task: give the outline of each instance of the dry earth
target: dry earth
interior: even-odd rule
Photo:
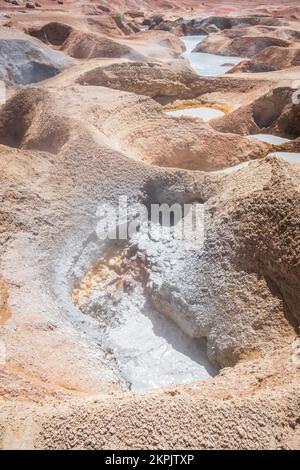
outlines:
[[[299,79],[300,9],[297,1],[246,2],[146,0],[142,1],[86,2],[40,0],[41,7],[30,8],[0,0],[0,79],[6,83],[7,100],[0,108],[0,267],[0,448],[5,449],[300,449],[300,209],[300,165],[267,156],[275,150],[300,151],[300,102],[294,97]],[[109,325],[121,316],[120,292],[127,299],[139,289],[160,317],[171,319],[187,337],[204,342],[209,362],[219,373],[207,380],[160,388],[142,395],[133,390],[105,336]],[[97,238],[98,209],[117,206],[120,195],[128,197],[132,217],[141,204],[177,203],[204,207],[205,231],[204,244],[187,247],[163,244],[158,240],[131,239],[119,245]],[[181,35],[207,32],[208,37],[195,48],[203,52],[249,57],[227,74],[215,77],[199,76],[189,65]],[[165,110],[200,105],[225,109],[225,116],[206,122],[194,118],[168,116]],[[295,140],[278,146],[256,140],[250,135],[266,133]],[[226,171],[230,166],[246,163],[234,171]]]

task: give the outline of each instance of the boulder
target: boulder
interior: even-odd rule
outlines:
[[[10,84],[25,85],[38,82],[44,80],[57,74],[66,67],[71,64],[71,60],[58,51],[54,51],[42,44],[36,42],[27,35],[13,32],[8,35],[6,30],[4,35],[0,31],[0,79]]]
[[[139,30],[139,28],[138,27],[134,28],[132,28],[132,23],[127,21],[124,15],[120,14],[113,14],[112,17],[115,22],[117,26],[123,33],[123,34],[128,35],[132,34],[134,32],[138,32]]]
[[[284,20],[267,15],[239,16],[227,17],[229,16],[212,16],[205,18],[195,18],[187,20],[180,18],[171,21],[162,15],[154,15],[151,17],[146,19],[147,23],[146,24],[152,29],[164,29],[167,27],[174,31],[178,28],[183,35],[188,35],[207,34],[221,30],[228,30],[240,26],[279,26],[286,24]]]

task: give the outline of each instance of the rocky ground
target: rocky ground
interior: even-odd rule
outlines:
[[[299,338],[300,294],[300,166],[268,155],[275,151],[300,152],[299,79],[300,10],[297,2],[244,2],[152,1],[76,2],[72,0],[29,2],[0,0],[0,80],[5,83],[6,97],[0,109],[0,223],[0,448],[12,449],[300,449],[300,342]],[[146,205],[166,203],[190,204],[203,210],[205,233],[188,244],[146,236],[141,225],[138,234],[119,244],[98,237],[99,209],[116,208],[120,196],[128,197],[131,219]],[[223,75],[212,77],[198,75],[187,59],[182,35],[207,34],[194,51],[247,58]],[[131,330],[133,320],[145,321],[152,317],[162,348],[169,340],[179,364],[170,361],[174,376],[190,372],[194,380],[168,381],[157,373],[160,363],[153,345],[147,349],[138,339],[146,323]],[[201,106],[223,109],[225,115],[207,122],[195,118],[167,116],[167,110]],[[204,372],[178,358],[184,344],[202,346]],[[270,134],[291,140],[279,145],[265,143],[251,135]],[[139,393],[141,377],[156,381],[155,390]],[[131,336],[124,343],[124,332]]]

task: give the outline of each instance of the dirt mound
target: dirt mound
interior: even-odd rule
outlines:
[[[244,61],[234,67],[227,73],[244,72],[252,72],[256,73],[273,71],[275,70],[279,70],[300,65],[300,49],[295,47],[282,47],[272,46],[265,49],[259,53],[254,56],[250,61]]]
[[[237,264],[262,275],[270,284],[270,288],[275,295],[282,296],[286,305],[286,316],[293,315],[295,319],[300,320],[299,302],[300,298],[299,282],[300,276],[300,267],[298,262],[300,258],[300,247],[297,235],[300,221],[300,206],[299,177],[293,178],[294,184],[290,185],[287,178],[282,174],[289,169],[280,166],[277,161],[272,161],[272,174],[269,184],[264,187],[263,195],[258,193],[244,200],[238,205],[236,214],[241,224],[239,234],[235,229],[237,250],[234,256]],[[263,233],[260,228],[263,223],[267,230]],[[248,226],[252,226],[249,234]]]
[[[292,102],[287,104],[283,110],[276,124],[275,130],[278,134],[283,135],[287,135],[293,138],[298,138],[300,135],[300,105]]]
[[[300,153],[300,138],[297,138],[292,140],[276,146],[276,150],[278,151],[287,152],[296,152]]]
[[[243,106],[225,116],[211,121],[211,125],[216,129],[222,132],[235,132],[241,134],[258,134],[262,131],[266,133],[284,136],[292,138],[299,137],[300,133],[299,116],[300,108],[299,104],[293,103],[292,97],[295,90],[288,87],[279,87],[259,98],[249,105]]]
[[[53,3],[49,0],[47,0],[47,5],[43,4],[39,9],[24,12],[24,6],[19,8],[14,6],[9,8],[8,15],[4,13],[3,23],[16,28],[22,31],[26,31],[32,28],[39,30],[49,23],[55,23],[69,26],[75,30],[81,30],[87,32],[95,32],[112,37],[119,37],[124,36],[124,32],[117,26],[113,11],[107,12],[101,11],[97,5],[72,5],[71,9],[69,2],[64,6],[60,4],[57,10],[57,2]],[[135,24],[134,20],[122,17],[122,21],[125,27],[129,28],[132,34],[137,27],[131,28],[131,26],[126,26],[131,23]],[[7,9],[8,5],[5,2],[3,10]],[[0,23],[2,19],[0,15]]]
[[[128,46],[120,43],[110,38],[102,36],[96,34],[73,31],[66,40],[63,45],[63,50],[72,57],[79,59],[89,59],[99,57],[126,57],[135,59],[142,58],[138,53]]]
[[[261,145],[248,138],[242,138],[237,135],[229,135],[216,133],[211,127],[200,120],[189,118],[175,118],[162,113],[161,107],[150,99],[143,97],[137,97],[133,95],[123,95],[121,108],[116,101],[111,99],[114,103],[109,112],[102,104],[102,111],[96,114],[102,114],[102,119],[97,123],[108,137],[118,143],[118,148],[126,148],[128,155],[135,159],[144,161],[159,166],[184,168],[192,170],[210,171],[230,166],[236,163],[264,156],[268,148],[265,144]],[[107,100],[110,95],[106,90]]]
[[[211,448],[224,447],[224,438],[228,439],[225,447],[268,448],[291,446],[299,407],[299,369],[292,359],[294,332],[284,313],[291,300],[289,290],[297,280],[292,253],[297,253],[295,226],[282,225],[282,215],[288,220],[295,215],[299,174],[287,165],[274,161],[262,162],[225,178],[215,175],[158,169],[132,161],[99,140],[97,144],[79,137],[54,158],[46,153],[17,151],[1,146],[1,181],[10,183],[9,192],[6,184],[1,184],[1,190],[6,192],[5,204],[1,204],[1,216],[6,222],[1,237],[5,276],[9,276],[9,298],[13,313],[1,333],[10,352],[9,361],[1,375],[1,391],[5,394],[13,389],[14,396],[39,401],[34,405],[5,401],[1,409],[3,446],[50,448],[102,448],[108,445],[127,448],[169,446]],[[158,201],[169,198],[182,201],[204,200],[208,233],[202,250],[188,250],[178,265],[159,272],[163,282],[152,286],[153,301],[168,315],[171,310],[185,317],[195,335],[208,335],[210,356],[221,363],[232,364],[241,361],[236,367],[224,369],[219,376],[202,384],[196,383],[143,395],[123,391],[104,341],[93,320],[74,309],[69,298],[74,282],[71,272],[85,272],[81,260],[92,261],[103,247],[94,236],[95,214],[104,197],[114,200],[122,193],[136,200],[136,194]],[[170,407],[168,414],[170,437],[162,442],[166,422],[156,417]],[[273,284],[287,273],[286,290],[282,296]],[[157,435],[140,424],[140,415],[151,423]],[[51,404],[41,401],[45,395],[62,399]],[[24,416],[26,424],[33,417],[36,426],[24,430]],[[9,374],[9,364],[17,361],[21,366]],[[111,428],[111,416],[117,416],[119,425]],[[22,431],[11,441],[11,428]],[[178,418],[187,416],[188,422],[185,427]],[[272,237],[260,229],[262,225],[268,227]],[[13,214],[13,223],[8,225],[7,214]],[[223,424],[221,431],[216,433],[220,419]],[[11,376],[20,389],[12,387]],[[84,100],[79,99],[85,108],[88,97]],[[262,249],[268,257],[261,260]],[[252,433],[248,440],[250,420]],[[27,341],[20,341],[26,332]]]
[[[42,81],[59,73],[73,62],[63,54],[52,50],[46,46],[30,39],[27,35],[12,31],[8,34],[6,30],[0,30],[0,79],[9,84],[25,85]]]
[[[268,147],[254,144],[247,138],[242,139],[236,135],[226,135],[219,133],[215,133],[207,126],[193,119],[168,117],[164,120],[160,119],[155,120],[149,117],[149,121],[133,124],[127,133],[115,134],[116,138],[120,139],[120,143],[126,145],[130,154],[137,159],[164,167],[179,168],[194,170],[211,171],[231,166],[240,162],[263,157],[266,153]],[[147,129],[147,135],[142,135],[141,131],[143,127]]]

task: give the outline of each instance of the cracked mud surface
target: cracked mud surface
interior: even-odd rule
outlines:
[[[300,165],[271,156],[279,152],[299,153],[299,104],[295,99],[295,84],[300,72],[295,58],[300,36],[300,12],[296,2],[275,2],[267,8],[255,3],[259,16],[235,1],[225,7],[221,2],[173,2],[169,13],[159,0],[150,2],[156,16],[147,6],[140,18],[129,15],[126,0],[107,12],[88,2],[63,4],[60,13],[46,0],[40,9],[21,13],[19,8],[0,0],[0,79],[6,82],[7,100],[0,108],[0,256],[0,447],[4,449],[260,449],[296,449],[300,447],[300,346],[299,342],[300,294]],[[196,237],[180,240],[166,234],[163,222],[143,220],[134,236],[119,242],[98,238],[99,209],[115,210],[121,196],[127,196],[130,221],[150,204],[187,204],[204,215]],[[222,76],[204,76],[191,68],[181,35],[208,34],[198,47],[214,54],[247,57],[247,63],[242,62]],[[192,110],[198,107],[223,110],[224,115],[205,122],[196,117],[168,117],[166,110]],[[269,142],[254,138],[261,134],[286,139]],[[258,68],[265,56],[268,70]],[[289,51],[284,61],[280,49]]]

